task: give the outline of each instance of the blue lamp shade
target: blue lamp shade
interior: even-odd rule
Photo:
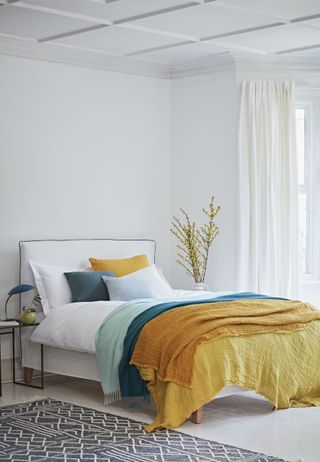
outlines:
[[[8,303],[10,299],[13,295],[20,294],[27,292],[35,288],[34,287],[34,286],[27,284],[21,284],[19,285],[14,287],[8,292],[8,296],[5,303],[5,320],[3,321],[10,321],[17,320],[14,318],[8,318],[8,314],[7,310],[8,306]]]
[[[8,293],[8,295],[11,295],[23,293],[31,290],[35,287],[34,286],[27,284],[20,284],[20,285],[13,287]]]

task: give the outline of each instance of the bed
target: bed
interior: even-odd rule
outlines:
[[[176,428],[189,416],[194,423],[202,422],[202,405],[220,396],[227,396],[244,389],[253,390],[269,399],[277,408],[312,406],[320,406],[320,371],[318,365],[320,350],[320,312],[308,303],[249,293],[222,293],[173,290],[170,286],[170,297],[122,298],[111,301],[60,302],[63,290],[51,290],[56,299],[56,305],[52,312],[45,309],[45,318],[29,337],[24,338],[22,365],[27,372],[39,368],[38,355],[34,353],[35,343],[45,344],[44,371],[53,373],[100,381],[108,404],[118,398],[145,397],[151,394],[157,404],[157,414],[154,422],[146,426],[147,432],[162,428]],[[62,267],[81,272],[88,270],[88,258],[93,257],[115,259],[132,257],[138,254],[147,255],[150,266],[140,271],[154,271],[161,280],[161,274],[155,265],[156,243],[151,240],[94,239],[90,240],[68,240],[24,241],[20,243],[20,282],[35,284],[30,265],[51,265],[58,268],[57,272],[67,286]],[[121,277],[112,277],[107,286],[121,283]],[[21,304],[27,304],[30,299],[24,296]],[[95,276],[101,284],[100,274],[96,272]],[[145,289],[148,281],[144,279],[142,285]]]
[[[94,255],[107,256],[111,258],[121,258],[135,255],[140,253],[147,255],[150,262],[155,262],[156,254],[156,242],[148,239],[73,239],[69,240],[41,240],[23,241],[19,243],[20,263],[19,278],[21,283],[25,283],[35,285],[34,277],[29,264],[29,260],[50,265],[65,266],[73,266],[83,270],[88,268],[88,258]],[[81,378],[100,382],[100,376],[94,350],[94,333],[103,317],[100,312],[100,317],[87,335],[88,345],[83,344],[69,345],[68,347],[57,339],[50,338],[50,330],[47,338],[42,337],[37,340],[45,345],[44,356],[44,368],[45,372]],[[30,333],[33,329],[23,329],[23,347],[22,366],[27,370],[40,370],[39,356],[37,351],[38,345],[30,341]],[[230,386],[221,391],[218,397],[227,396],[243,390],[236,386]],[[199,292],[185,291],[176,291],[177,297],[196,297]],[[32,293],[21,296],[21,306],[25,306],[31,301]],[[70,323],[70,329],[77,329],[76,323]],[[52,328],[51,333],[59,329],[56,323]],[[197,422],[197,415],[193,418]],[[75,310],[76,306],[70,308]],[[97,305],[97,301],[92,303]]]

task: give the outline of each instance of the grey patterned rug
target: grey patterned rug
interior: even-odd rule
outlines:
[[[59,461],[76,462],[80,461],[113,462],[201,462],[209,461],[220,462],[286,462],[281,459],[260,454],[228,445],[191,436],[172,430],[159,431],[151,434],[146,433],[143,428],[144,424],[130,419],[59,401],[48,398],[36,401],[9,406],[0,407],[0,462],[50,461],[54,462]]]

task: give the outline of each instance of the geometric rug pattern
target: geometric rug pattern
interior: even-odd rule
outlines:
[[[7,462],[51,462],[65,461],[70,462],[86,461],[91,462],[252,462],[285,462],[284,460],[228,445],[191,436],[172,430],[165,430],[149,433],[144,432],[144,424],[127,418],[48,398],[20,404],[0,407],[0,462]]]

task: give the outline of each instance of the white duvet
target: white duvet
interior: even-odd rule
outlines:
[[[52,310],[34,331],[31,338],[33,342],[41,343],[45,345],[71,350],[95,354],[95,335],[104,318],[124,302],[118,301],[97,301],[95,302],[82,302],[66,304]],[[174,298],[178,300],[197,298],[201,299],[218,296],[230,293],[231,292],[207,292],[176,290]]]

